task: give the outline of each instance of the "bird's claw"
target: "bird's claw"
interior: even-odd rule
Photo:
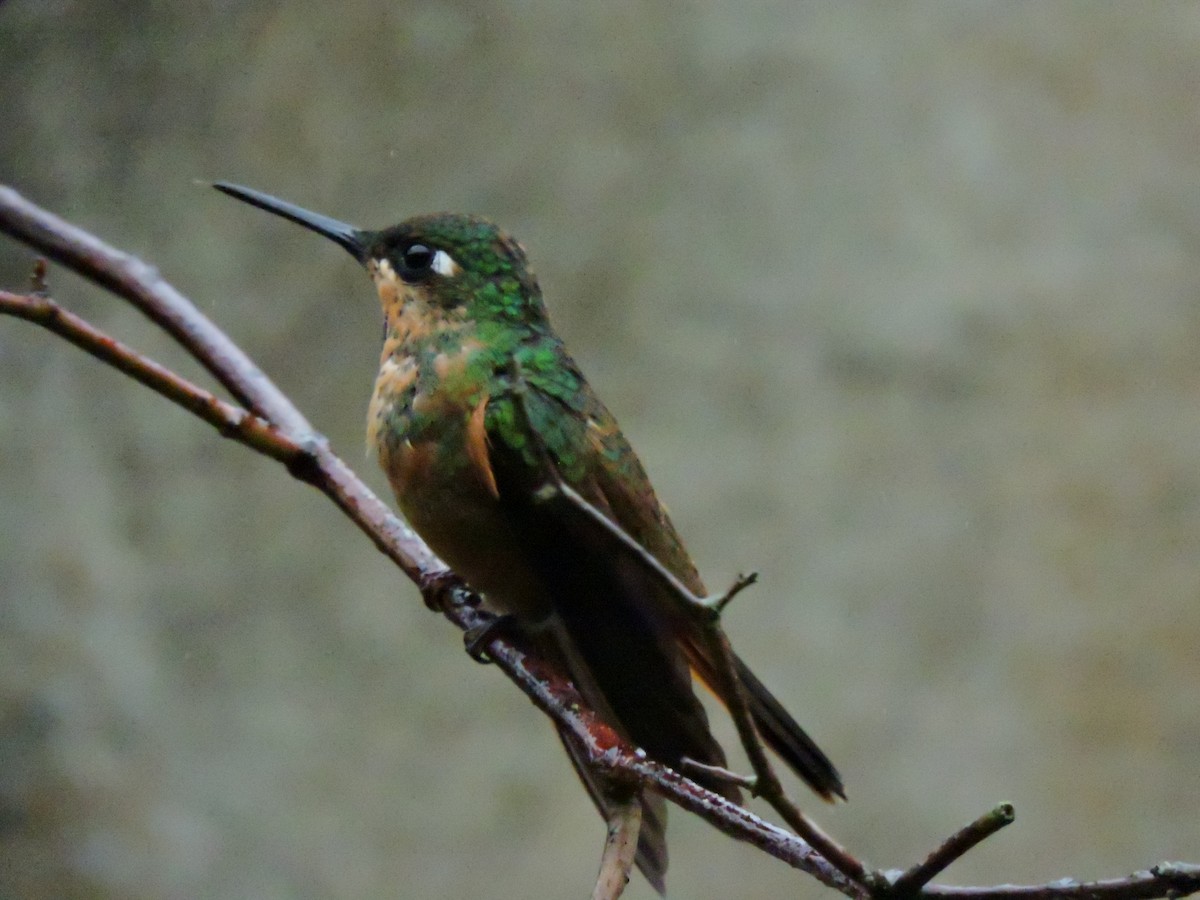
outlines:
[[[507,614],[496,616],[485,622],[467,629],[463,636],[465,650],[472,659],[481,664],[489,664],[494,661],[487,655],[487,648],[491,641],[500,631],[512,627],[516,617]]]
[[[419,587],[422,598],[427,608],[434,612],[445,613],[454,601],[453,592],[457,589],[462,587],[462,581],[456,574],[446,568],[422,576]]]

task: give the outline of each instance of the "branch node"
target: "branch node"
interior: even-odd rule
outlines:
[[[706,599],[705,605],[712,609],[718,616],[722,614],[730,602],[739,594],[747,588],[757,583],[758,573],[753,571],[748,573],[739,573],[732,584],[723,595],[713,598]]]
[[[976,845],[1014,821],[1015,811],[1012,804],[1005,802],[998,805],[948,838],[923,861],[905,872],[892,882],[889,894],[902,897],[914,895],[952,863],[963,856]]]
[[[640,830],[643,817],[642,803],[637,788],[633,787],[621,797],[613,796],[608,797],[609,809],[607,820],[606,839],[599,872],[591,900],[616,900],[623,892],[629,881],[636,857]]]
[[[321,483],[325,475],[319,459],[317,443],[311,437],[298,442],[301,451],[294,456],[285,463],[287,470],[291,476],[305,483],[316,486]]]
[[[31,295],[42,298],[47,297],[49,293],[47,281],[48,265],[47,261],[44,257],[38,256],[34,261],[30,278],[31,290]]]

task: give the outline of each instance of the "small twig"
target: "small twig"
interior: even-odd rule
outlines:
[[[730,689],[724,695],[729,711],[756,776],[754,793],[769,803],[800,836],[811,845],[848,879],[863,886],[869,881],[866,867],[806,816],[787,796],[767,757],[752,720],[741,681],[734,668],[732,651],[719,624],[719,610],[741,591],[754,582],[755,576],[740,576],[726,593],[714,599],[698,597],[629,535],[560,478],[552,467],[556,480],[541,489],[539,499],[546,503],[561,498],[602,528],[629,554],[668,588],[685,614],[699,624],[719,668],[718,675]]]
[[[31,289],[31,293],[35,296],[44,297],[48,295],[48,290],[46,278],[47,274],[47,263],[45,259],[41,257],[35,258],[30,277]]]
[[[685,756],[681,762],[683,773],[690,777],[693,772],[715,780],[725,782],[746,790],[754,794],[757,779],[743,775],[720,766],[702,763]]]
[[[697,815],[728,836],[750,844],[793,867],[803,871],[849,897],[862,897],[865,892],[862,886],[847,879],[806,842],[652,759],[632,746],[587,707],[569,679],[561,671],[528,652],[520,633],[494,639],[488,648],[489,657],[500,670],[504,671],[583,753],[602,778],[610,780],[633,777],[683,809]],[[490,615],[474,606],[465,592],[451,591],[445,594],[446,615],[464,630],[484,624]]]
[[[225,385],[239,384],[253,408],[269,411],[280,435],[302,448],[308,464],[287,467],[328,495],[414,582],[427,591],[426,602],[441,607],[446,617],[464,630],[481,625],[486,614],[477,609],[478,600],[403,522],[396,518],[334,453],[281,392],[246,357],[231,341],[149,266],[114,249],[22,199],[14,190],[0,186],[0,229],[66,262],[88,279],[130,300],[167,331],[189,335],[184,348]],[[724,833],[752,843],[851,896],[858,893],[804,843],[665,769],[655,769],[625,744],[627,765],[617,767],[608,762],[611,780],[634,775],[676,803],[707,819]],[[557,722],[575,722],[584,705],[563,675],[558,675],[568,692],[543,705],[538,693],[545,685],[535,680],[528,667],[509,668],[504,671]],[[95,334],[74,342],[123,371],[138,368],[134,351],[105,353],[109,338],[94,328]],[[19,301],[0,311],[35,320],[40,316],[58,317],[59,307],[38,308],[19,295],[11,295]],[[613,744],[623,743],[604,725],[591,719],[591,731],[571,729],[593,741],[607,731]],[[513,647],[508,637],[493,639],[488,654],[494,658]],[[236,430],[229,436],[244,440]]]
[[[666,586],[671,594],[683,601],[679,606],[689,617],[710,620],[715,613],[715,603],[694,593],[673,573],[629,535],[558,476],[557,470],[550,466],[555,480],[541,487],[535,496],[535,500],[546,503],[562,500],[582,513],[600,527],[651,574]]]
[[[545,503],[561,500],[599,526],[629,555],[664,585],[684,617],[696,623],[717,665],[717,674],[726,687],[722,694],[755,774],[754,793],[771,805],[798,834],[849,880],[865,887],[869,881],[865,866],[800,811],[787,795],[771,765],[750,713],[744,686],[736,671],[733,652],[719,622],[721,610],[739,593],[757,580],[757,574],[740,575],[725,593],[716,597],[699,597],[629,534],[565,482],[547,448],[539,443],[536,448],[552,480],[536,491],[535,500]],[[518,365],[514,375],[514,394],[520,412],[528,423],[530,418],[526,403],[528,390]],[[536,437],[536,430],[530,427],[529,432]]]
[[[985,839],[1014,821],[1015,815],[1013,805],[1003,802],[948,838],[923,861],[906,871],[892,883],[890,894],[898,896],[908,896],[916,893],[941,873],[947,867]]]
[[[225,402],[124,345],[45,298],[0,292],[0,312],[39,324],[142,383],[213,425],[221,433],[286,464],[290,473],[321,490],[415,582],[445,578],[450,571],[415,534],[384,505],[330,449],[323,437],[308,434],[305,440]],[[235,364],[219,357],[213,365]],[[194,353],[204,352],[205,346],[201,341]]]
[[[732,600],[745,589],[757,583],[758,577],[757,571],[747,573],[739,573],[734,582],[723,596],[708,601],[719,614],[723,613],[725,609]]]
[[[245,407],[284,430],[300,443],[307,443],[315,433],[310,423],[244,352],[153,268],[137,258],[118,251],[90,234],[30,202],[10,187],[0,185],[0,230],[117,295],[123,297],[175,339]]]
[[[289,469],[322,491],[414,582],[448,572],[448,568],[409,527],[396,516],[329,447],[326,438],[315,432],[305,417],[236,344],[150,266],[118,250],[21,197],[14,189],[0,185],[0,231],[59,261],[87,279],[129,301],[173,337],[239,401],[308,452],[312,465]]]
[[[771,806],[796,833],[816,849],[826,860],[851,881],[866,886],[872,880],[864,864],[844,848],[799,809],[787,795],[768,757],[753,722],[746,696],[746,689],[736,671],[733,652],[728,640],[716,619],[705,625],[705,634],[717,660],[721,676],[730,687],[727,705],[755,775],[755,793]]]
[[[167,396],[182,391],[181,404],[235,439],[254,446],[247,435],[259,430],[284,456],[255,448],[281,459],[299,448],[288,469],[321,489],[420,587],[427,601],[463,630],[480,625],[487,615],[458,578],[357,479],[285,397],[230,340],[150,268],[24,200],[14,190],[0,186],[0,230],[64,263],[95,283],[131,301],[183,344],[185,348],[261,420],[232,406],[214,418],[208,400],[195,400],[205,393],[169,372],[163,380],[157,366],[99,332],[52,324],[74,321],[58,307],[35,294],[45,290],[45,271],[35,266],[34,296],[7,294],[0,297],[0,312],[36,321]],[[956,834],[925,861],[892,883],[866,885],[836,869],[809,844],[637,752],[590,712],[561,670],[527,653],[516,634],[493,638],[488,655],[585,752],[591,765],[614,783],[635,779],[734,838],[746,841],[850,897],[887,897],[908,879],[913,890],[928,868],[960,856],[987,833],[961,838]],[[916,896],[952,900],[1145,900],[1183,897],[1200,891],[1200,865],[1164,863],[1124,878],[1084,883],[1066,879],[1044,885],[980,887],[925,885]],[[717,610],[692,607],[688,613],[715,622]],[[654,570],[655,560],[635,545],[632,549]],[[673,595],[682,598],[691,592],[672,588]],[[597,523],[608,529],[611,524],[601,514]],[[230,410],[239,423],[229,431]],[[616,540],[628,539],[617,529]]]
[[[616,900],[623,892],[630,879],[637,851],[642,819],[642,806],[638,789],[634,787],[618,798],[613,791],[606,797],[609,810],[605,844],[597,879],[591,900]]]

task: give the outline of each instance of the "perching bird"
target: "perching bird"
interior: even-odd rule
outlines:
[[[530,637],[563,661],[581,694],[608,723],[659,762],[680,769],[684,759],[724,768],[726,756],[709,731],[706,714],[692,688],[693,671],[723,700],[732,689],[720,675],[694,623],[679,615],[663,584],[630,554],[617,552],[595,522],[535,497],[546,484],[564,483],[605,514],[698,596],[706,593],[693,563],[614,417],[597,397],[549,323],[538,284],[519,244],[487,220],[459,214],[422,215],[381,231],[361,230],[247,188],[221,183],[218,190],[309,228],[341,245],[369,271],[378,292],[386,327],[380,367],[369,409],[368,437],[409,524],[496,612],[512,616]],[[824,754],[739,658],[735,664],[756,726],[766,743],[822,797],[845,796],[839,774]],[[667,866],[663,799],[646,794],[637,857],[638,868],[661,893]],[[606,815],[604,791],[568,742],[564,742],[593,799]],[[695,774],[695,779],[736,802],[739,791],[727,781]]]

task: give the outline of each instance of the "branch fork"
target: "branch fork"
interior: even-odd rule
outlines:
[[[229,403],[124,345],[49,299],[46,261],[35,261],[28,294],[0,291],[0,314],[25,319],[54,333],[203,419],[223,435],[281,462],[293,476],[325,493],[419,588],[425,603],[465,631],[484,628],[495,619],[479,607],[479,598],[333,454],[326,440],[233,342],[151,268],[22,198],[16,191],[0,185],[0,231],[127,300],[178,341],[237,401]],[[593,899],[617,898],[629,877],[641,819],[638,791],[650,788],[729,835],[750,843],[847,896],[857,898],[960,898],[964,900],[1135,900],[1186,896],[1200,891],[1200,865],[1166,862],[1121,879],[1084,882],[1069,879],[1031,886],[959,887],[930,884],[949,864],[1014,820],[1012,805],[1000,804],[947,839],[922,862],[899,874],[872,871],[813,824],[784,793],[756,733],[740,688],[729,707],[754,772],[753,778],[689,762],[685,768],[729,779],[766,800],[796,833],[772,825],[632,748],[589,710],[564,674],[523,648],[520,635],[498,630],[489,635],[487,654],[582,752],[614,791],[628,791],[611,806],[605,847]],[[668,586],[682,614],[696,619],[731,684],[740,685],[719,617],[731,601],[756,580],[755,574],[740,575],[721,596],[696,597],[653,557],[558,478],[538,492],[541,503],[566,503],[607,531],[618,546]]]

